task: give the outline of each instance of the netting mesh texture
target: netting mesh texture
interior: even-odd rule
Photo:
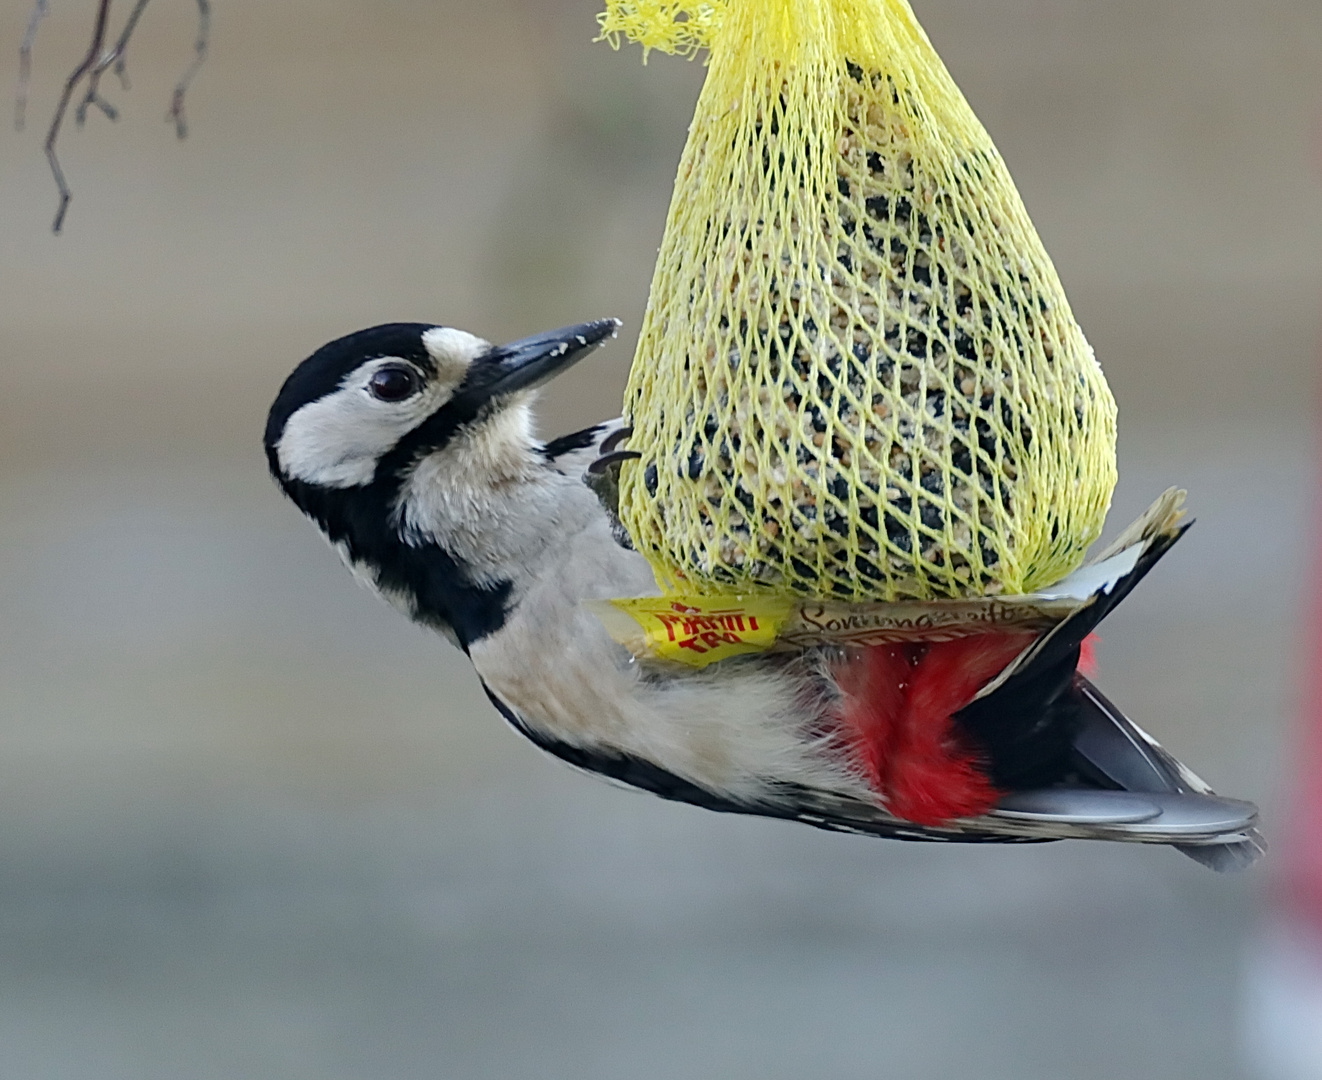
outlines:
[[[862,600],[1025,592],[1050,583],[1076,567],[1100,530],[1115,481],[1115,402],[1001,158],[903,0],[727,0],[701,5],[611,3],[602,19],[606,36],[621,31],[653,48],[710,50],[710,65],[680,167],[624,406],[635,428],[628,446],[643,456],[621,472],[621,518],[665,587],[675,592],[796,594]]]

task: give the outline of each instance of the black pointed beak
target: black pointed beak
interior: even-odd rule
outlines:
[[[577,362],[606,340],[615,336],[621,324],[618,319],[605,319],[574,325],[522,339],[493,349],[474,360],[459,393],[478,402],[538,387]]]

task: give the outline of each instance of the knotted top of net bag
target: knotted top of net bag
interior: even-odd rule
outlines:
[[[642,455],[621,470],[621,520],[667,590],[690,593],[773,593],[870,600],[1029,592],[1075,569],[1100,530],[1115,481],[1115,408],[1110,392],[1002,160],[903,0],[717,0],[702,4],[609,1],[602,31],[670,51],[709,50],[709,70],[683,154],[624,406],[635,428],[628,447]]]

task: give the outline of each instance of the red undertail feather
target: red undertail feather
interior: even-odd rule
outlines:
[[[1080,658],[1076,669],[1087,678],[1093,679],[1098,675],[1099,665],[1096,652],[1097,645],[1100,639],[1097,634],[1093,633],[1088,635],[1080,645]]]
[[[980,766],[977,750],[962,737],[951,718],[1035,638],[1032,633],[992,633],[943,642],[868,647],[838,672],[838,681],[847,699],[841,716],[868,779],[893,814],[919,824],[932,826],[990,811],[1000,796]]]

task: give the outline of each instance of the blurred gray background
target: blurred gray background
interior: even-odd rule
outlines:
[[[329,338],[384,320],[436,320],[501,339],[609,313],[626,320],[622,339],[548,388],[542,415],[549,434],[616,413],[701,65],[592,45],[596,0],[218,0],[211,55],[190,96],[191,139],[179,145],[162,116],[192,42],[194,9],[187,0],[153,2],[130,52],[131,93],[105,82],[123,117],[67,130],[62,152],[75,196],[63,237],[48,232],[55,201],[40,143],[61,80],[84,50],[93,3],[56,1],[37,43],[29,130],[0,133],[0,1077],[89,1079],[700,1078],[727,1080],[1235,1078],[1239,971],[1271,873],[1220,878],[1169,851],[1080,844],[1020,850],[937,849],[830,836],[793,825],[724,818],[605,787],[547,760],[505,728],[456,654],[362,593],[267,479],[258,444],[266,406],[292,365]],[[1107,691],[1225,792],[1259,800],[1273,832],[1295,699],[1315,484],[1313,421],[1322,301],[1322,5],[1315,0],[913,0],[932,38],[1007,159],[1121,404],[1121,474],[1112,531],[1172,482],[1189,487],[1197,529],[1105,627],[1100,655]],[[12,84],[27,4],[0,5],[0,88]]]

